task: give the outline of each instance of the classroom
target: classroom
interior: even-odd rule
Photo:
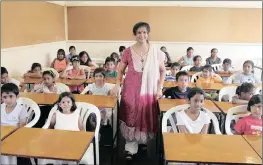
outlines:
[[[190,165],[237,164],[262,164],[262,1],[1,1],[1,164],[23,165],[70,164],[101,165],[171,165],[175,164]]]

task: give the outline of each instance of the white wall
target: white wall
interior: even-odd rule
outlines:
[[[236,43],[238,44],[228,43],[192,43],[160,42],[152,42],[159,48],[165,45],[173,61],[178,60],[181,56],[186,54],[186,49],[190,46],[194,48],[194,55],[200,55],[203,57],[203,61],[210,56],[210,50],[213,48],[217,48],[219,51],[219,56],[222,60],[225,58],[230,58],[235,68],[240,69],[242,68],[242,64],[245,60],[252,59],[258,59],[260,66],[262,62],[262,44],[248,44],[242,43],[244,44]],[[123,45],[127,47],[133,44],[133,41],[67,41],[67,48],[73,44],[76,48],[77,52],[84,50],[88,52],[91,57],[98,58],[104,58],[110,55],[114,51],[118,53],[119,46]]]
[[[57,50],[61,48],[66,50],[66,54],[69,50],[65,49],[66,43],[65,41],[59,41],[61,42],[42,43],[44,44],[31,45],[27,46],[15,47],[5,49],[1,49],[1,66],[3,66],[7,68],[9,73],[11,77],[21,76],[27,71],[31,68],[32,63],[36,62],[40,63],[43,67],[49,67],[53,59],[56,58],[57,52]]]

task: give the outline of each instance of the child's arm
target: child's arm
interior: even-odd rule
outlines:
[[[240,99],[236,96],[233,96],[232,101],[233,104],[248,104],[249,101]]]
[[[51,68],[54,68],[54,64],[56,59],[55,58],[51,64]]]
[[[208,130],[208,128],[209,124],[204,124],[204,125],[200,133],[201,134],[207,134]]]
[[[95,63],[90,61],[88,64],[90,67],[94,67],[95,68],[100,67]]]
[[[21,111],[19,115],[19,123],[18,127],[20,128],[25,126],[27,121],[28,116],[27,111],[28,110],[24,108],[22,109],[21,110]]]
[[[240,135],[244,133],[245,131],[245,123],[243,119],[239,119],[241,120],[238,120],[234,127],[234,134]]]
[[[83,124],[83,122],[81,118],[82,117],[79,117],[78,122],[78,126],[80,130],[81,131],[85,131]]]
[[[71,76],[67,78],[74,79],[78,79],[83,80],[81,79],[86,79],[86,77],[85,73],[83,69],[80,70],[80,75],[76,76]]]
[[[54,129],[54,128],[56,121],[56,113],[54,113],[51,119],[50,126],[49,124],[49,129]]]
[[[59,77],[63,78],[67,78],[68,76],[68,70],[65,70],[61,72],[61,76]]]
[[[178,61],[178,62],[180,65],[183,61],[183,55]]]
[[[33,73],[27,72],[29,73],[25,73],[24,76],[25,77],[37,78],[41,78],[41,76],[42,78],[41,73]]]
[[[178,125],[179,132],[182,133],[189,133],[189,132],[185,126],[183,125]]]

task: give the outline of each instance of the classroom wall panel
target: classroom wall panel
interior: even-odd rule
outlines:
[[[39,2],[27,1],[21,1],[23,2],[15,1],[2,1],[1,4],[1,48],[6,48],[36,44],[52,42],[65,40],[65,28],[64,11],[64,7],[52,3],[37,1]]]
[[[145,21],[151,24],[151,40],[155,41],[176,42],[210,42],[233,43],[262,43],[262,9],[248,8],[204,8],[200,7],[196,8],[192,7],[175,7],[141,6],[91,6],[81,6],[79,7],[68,7],[68,40],[123,40],[128,41],[133,39],[132,32],[132,28],[135,23],[139,21]]]

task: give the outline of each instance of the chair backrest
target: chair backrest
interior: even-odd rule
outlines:
[[[260,86],[256,88],[256,90],[255,94],[261,94],[262,96],[262,86]]]
[[[241,105],[239,106],[233,107],[228,110],[225,122],[225,130],[227,135],[233,135],[232,131],[231,130],[231,124],[232,120],[236,120],[234,121],[236,122],[241,118],[249,115],[250,114],[245,112],[249,112],[247,110],[247,105]]]
[[[41,115],[41,112],[39,106],[32,100],[28,98],[23,97],[19,97],[17,100],[17,103],[20,104],[27,109],[28,116],[27,123],[25,127],[29,127],[30,128],[34,126],[38,121]],[[34,119],[33,116],[33,114],[34,115]],[[33,118],[33,121],[32,119]]]
[[[167,128],[167,124],[168,118],[170,122],[172,127],[173,132],[177,132],[176,124],[173,119],[172,114],[174,114],[180,110],[183,110],[189,107],[191,105],[187,104],[182,104],[184,105],[179,105],[168,110],[164,115],[162,121],[162,132],[166,132],[168,131]],[[222,134],[219,128],[219,123],[217,118],[212,112],[205,108],[203,108],[210,118],[211,118],[214,128],[216,134]]]
[[[67,92],[70,92],[70,90],[68,86],[62,83],[56,83],[56,85],[62,88]]]
[[[194,74],[191,78],[191,82],[194,83],[195,83],[202,73],[203,72],[198,72]]]
[[[219,93],[219,101],[221,101],[223,96],[226,95],[230,96],[229,97],[229,102],[232,102],[232,97],[235,96],[236,92],[237,86],[228,86],[223,88],[222,88]]]
[[[44,68],[43,67],[42,72],[51,70],[55,75],[56,77],[54,78],[58,79],[60,76],[58,72],[56,72],[58,71],[53,68]]]
[[[180,71],[184,71],[188,72],[190,69],[190,68],[194,67],[192,65],[188,65],[183,67],[182,67]]]
[[[214,72],[220,69],[221,67],[222,69],[222,64],[215,64],[211,65],[214,71]]]

